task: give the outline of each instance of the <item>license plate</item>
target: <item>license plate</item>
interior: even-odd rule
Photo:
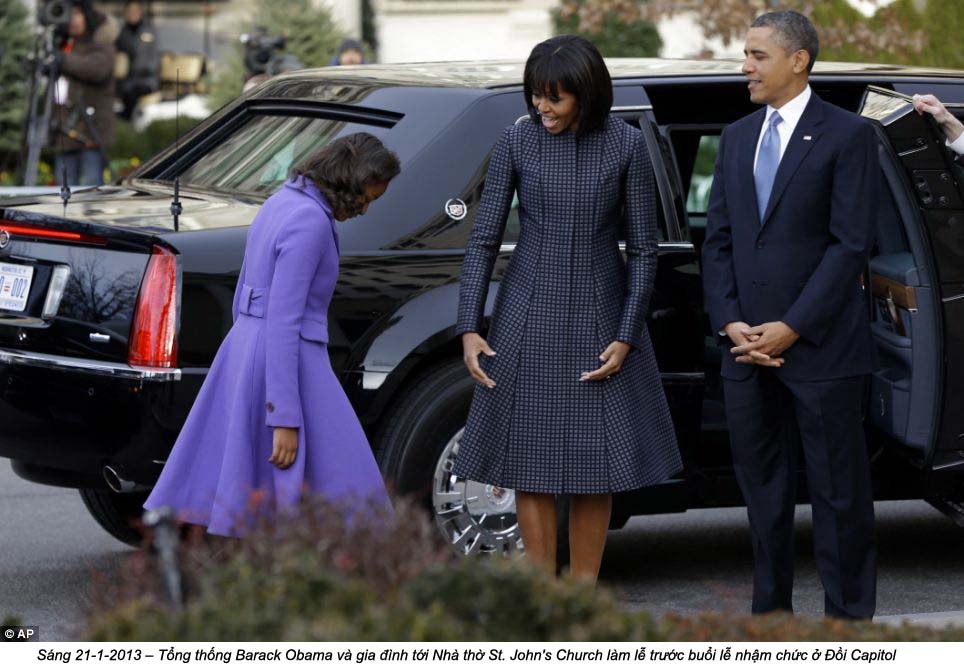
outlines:
[[[33,267],[0,262],[0,309],[18,312],[25,311],[33,274]]]

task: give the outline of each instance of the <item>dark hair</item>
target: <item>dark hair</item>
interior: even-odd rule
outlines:
[[[71,7],[77,7],[84,14],[86,26],[84,37],[86,39],[92,39],[96,30],[107,20],[106,16],[102,13],[94,8],[92,0],[72,0]]]
[[[541,42],[534,47],[526,63],[524,73],[524,97],[532,122],[540,123],[539,113],[532,103],[533,92],[547,92],[555,96],[560,88],[576,97],[579,107],[577,137],[603,126],[612,106],[613,98],[611,77],[599,51],[591,42],[577,35],[560,35]]]
[[[365,185],[388,182],[400,172],[399,158],[373,135],[365,132],[358,132],[338,138],[310,155],[291,170],[291,177],[302,176],[313,181],[334,209],[340,209],[352,216],[362,211],[357,198],[364,194]]]
[[[364,46],[359,40],[352,38],[345,38],[340,44],[337,51],[339,55],[349,50],[354,50],[364,54]]]
[[[819,53],[819,38],[815,27],[807,17],[795,11],[787,10],[767,13],[758,16],[752,23],[750,27],[773,27],[775,40],[789,55],[803,49],[809,53],[808,73],[812,69]]]

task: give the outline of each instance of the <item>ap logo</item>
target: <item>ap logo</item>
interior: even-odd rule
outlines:
[[[38,640],[38,633],[36,627],[26,626],[7,626],[3,628],[3,636],[5,641],[34,641]]]

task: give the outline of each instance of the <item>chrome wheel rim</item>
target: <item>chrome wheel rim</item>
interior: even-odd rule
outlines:
[[[491,554],[506,555],[523,550],[523,546],[516,515],[514,491],[458,477],[451,473],[464,429],[460,429],[446,444],[438,460],[433,478],[433,511],[437,525],[443,536],[456,552],[462,555]]]

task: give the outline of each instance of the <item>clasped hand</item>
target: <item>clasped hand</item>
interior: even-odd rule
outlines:
[[[744,322],[732,322],[726,326],[725,332],[734,344],[730,351],[736,356],[736,363],[747,363],[779,368],[786,362],[780,355],[799,339],[799,334],[781,321],[763,323],[757,326],[750,326]]]

